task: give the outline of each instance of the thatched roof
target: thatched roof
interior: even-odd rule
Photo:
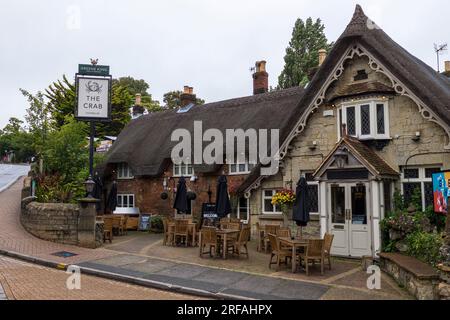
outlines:
[[[225,135],[225,129],[280,129],[280,141],[284,140],[289,132],[289,121],[295,116],[297,105],[303,95],[304,90],[298,87],[279,91],[195,106],[185,113],[178,113],[174,110],[146,115],[132,121],[126,126],[109,152],[106,163],[128,163],[136,176],[159,176],[170,161],[172,148],[177,144],[171,141],[171,135],[174,130],[183,128],[189,130],[193,138],[193,127],[194,121],[203,121],[203,132],[211,128],[219,129]],[[219,166],[202,165],[193,167],[196,172],[215,172]]]

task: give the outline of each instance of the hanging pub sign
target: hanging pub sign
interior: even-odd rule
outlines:
[[[434,212],[441,214],[447,214],[448,210],[449,201],[448,200],[450,197],[450,171],[433,174],[432,178],[433,180],[433,186],[434,208]]]
[[[78,120],[89,121],[110,121],[111,115],[111,88],[112,78],[109,74],[109,66],[85,65],[79,65],[79,73],[76,74],[76,106],[75,115]]]

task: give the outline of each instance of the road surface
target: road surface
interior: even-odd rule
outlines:
[[[4,164],[0,164],[0,192],[7,188],[19,178],[19,177],[27,175],[30,169],[30,165],[20,165]]]

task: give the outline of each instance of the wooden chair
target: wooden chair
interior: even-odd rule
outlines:
[[[220,221],[220,225],[231,222],[230,219],[231,218],[221,218]]]
[[[242,221],[238,218],[230,218],[230,222],[232,223],[236,223],[240,224],[241,222]]]
[[[329,269],[330,271],[332,269],[331,262],[331,249],[334,238],[334,235],[329,233],[326,233],[324,237],[324,253],[325,259],[329,260],[328,261]]]
[[[264,246],[266,254],[268,251],[269,245],[271,245],[271,243],[268,236],[270,234],[277,235],[278,230],[280,229],[280,225],[277,225],[269,224],[264,226]]]
[[[213,257],[213,253],[217,252],[219,245],[218,239],[216,231],[217,229],[214,227],[203,227],[200,232],[201,232],[201,243],[199,244],[200,248],[200,258],[201,256],[202,258],[205,253],[209,253],[210,257]],[[209,247],[209,251],[204,252],[204,248],[207,246]],[[214,252],[213,250],[214,247]]]
[[[306,253],[300,253],[299,255],[300,261],[300,265],[304,259],[305,263],[306,273],[309,277],[309,263],[311,260],[313,265],[314,265],[316,261],[320,261],[321,267],[321,275],[325,274],[324,273],[324,260],[325,256],[324,247],[324,240],[321,240],[311,239],[309,240],[308,241],[308,246],[306,250]]]
[[[248,243],[251,231],[250,227],[245,227],[240,231],[239,236],[237,240],[233,240],[227,244],[227,250],[231,248],[233,253],[238,255],[240,257],[241,253],[242,254],[246,255],[247,260],[249,257],[248,249],[247,247],[247,243]],[[245,248],[245,252],[240,251],[243,248]]]
[[[287,261],[288,259],[292,259],[292,252],[289,250],[287,250],[280,248],[278,239],[277,238],[274,234],[270,234],[266,235],[268,236],[271,246],[272,252],[271,251],[271,256],[269,264],[269,268],[271,268],[271,265],[276,264],[277,266],[277,271],[279,271],[280,264],[284,259],[284,262],[287,266]],[[274,257],[276,257],[276,262],[272,262]]]
[[[281,228],[279,230],[278,228],[276,235],[278,236],[276,237],[287,238],[291,238],[291,230],[288,228]]]
[[[189,233],[189,229],[188,225],[189,221],[187,220],[176,220],[175,222],[175,226],[174,237],[176,243],[177,238],[180,238],[185,241],[184,242],[186,247],[188,246]]]
[[[105,243],[108,239],[110,243],[112,243],[113,235],[113,218],[111,217],[104,217],[103,222],[104,220],[104,229],[103,236],[103,240]]]
[[[112,218],[113,228],[113,232],[117,233],[115,234],[118,235],[122,235],[121,232],[121,222],[122,216],[116,215],[115,214]]]
[[[128,216],[125,215],[121,217],[120,227],[119,228],[119,233],[120,231],[122,235],[127,235],[127,230],[128,230],[127,226],[128,220]]]
[[[167,245],[168,243],[172,245],[173,245],[174,232],[173,227],[169,226],[170,220],[166,217],[165,217],[161,220],[163,220],[164,236],[163,241],[163,245]]]

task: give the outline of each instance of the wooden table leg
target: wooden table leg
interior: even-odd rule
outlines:
[[[292,262],[291,260],[292,268],[292,273],[296,273],[297,266],[296,251],[296,247],[294,244],[292,247]]]
[[[227,251],[226,245],[227,241],[227,235],[228,234],[224,233],[223,238],[223,259],[226,259]]]
[[[199,232],[199,247],[200,257],[202,257],[202,249],[201,236],[201,232]]]

